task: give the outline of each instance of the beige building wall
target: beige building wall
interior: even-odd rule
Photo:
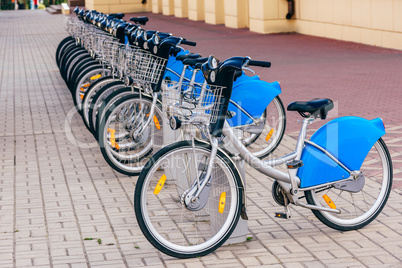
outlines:
[[[211,24],[224,24],[228,27],[237,28],[247,27],[252,31],[262,33],[295,32],[304,34],[324,37],[396,49],[402,49],[402,0],[295,0],[295,14],[291,20],[287,20],[288,0],[147,0],[147,4],[141,4],[141,0],[86,0],[86,9],[95,9],[106,13],[113,12],[140,12],[149,10],[155,13],[162,13],[166,15],[174,15],[178,17],[187,17],[192,20],[201,20]]]
[[[142,0],[85,0],[85,5],[86,9],[95,10],[105,13],[118,13],[122,12],[126,13],[133,12],[142,12],[151,10],[152,5],[146,4],[141,4]],[[148,1],[151,2],[153,1]]]
[[[297,11],[296,18],[296,32],[305,34],[325,37],[390,48],[402,49],[402,0],[296,0],[296,7]]]

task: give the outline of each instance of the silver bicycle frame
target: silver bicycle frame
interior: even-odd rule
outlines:
[[[314,119],[313,117],[303,119],[303,124],[298,138],[295,151],[287,155],[275,159],[263,161],[253,155],[235,135],[232,129],[226,121],[222,130],[222,132],[229,140],[238,151],[241,157],[251,166],[262,173],[278,181],[285,190],[288,190],[291,184],[295,182],[298,188],[300,185],[300,179],[296,176],[293,182],[289,174],[275,169],[274,167],[285,163],[292,160],[300,160],[303,149],[306,143],[313,146],[324,153],[340,166],[351,175],[355,172],[350,170],[336,158],[323,148],[312,142],[306,139],[307,127]],[[316,187],[309,187],[308,189],[318,188],[324,185],[319,185]],[[308,190],[307,189],[300,189],[302,190]],[[344,179],[348,180],[349,178]]]
[[[305,143],[308,143],[321,150],[342,167],[345,166],[324,149],[306,140],[307,126],[315,119],[312,117],[303,119],[303,124],[299,135],[295,151],[285,156],[270,160],[263,161],[253,155],[235,135],[232,129],[226,121],[222,130],[222,132],[229,140],[238,151],[241,157],[251,166],[260,172],[276,180],[288,195],[289,199],[296,205],[310,209],[315,209],[339,214],[342,212],[338,209],[333,209],[307,204],[299,200],[298,195],[299,190],[306,190],[308,189],[299,189],[300,183],[300,178],[297,177],[297,170],[293,169],[286,173],[276,169],[274,167],[285,163],[292,160],[300,160]],[[327,185],[318,185],[315,187],[309,187],[308,190],[325,186]],[[347,169],[350,175],[354,174]],[[350,180],[348,178],[344,180]]]

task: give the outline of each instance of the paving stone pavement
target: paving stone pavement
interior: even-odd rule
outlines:
[[[368,226],[357,231],[343,232],[330,229],[319,222],[309,210],[294,208],[292,221],[273,218],[274,212],[280,210],[271,197],[271,180],[250,168],[246,168],[249,236],[251,240],[236,245],[224,246],[208,256],[187,260],[179,260],[160,253],[149,244],[138,228],[134,214],[133,197],[136,178],[122,175],[112,170],[103,159],[98,147],[78,147],[72,143],[71,136],[83,143],[95,142],[77,114],[73,115],[71,122],[66,124],[67,115],[74,109],[70,93],[60,75],[54,59],[57,44],[67,35],[63,30],[65,17],[61,15],[50,15],[43,10],[0,12],[0,267],[183,267],[398,267],[402,267],[402,212],[402,121],[393,121],[393,125],[387,125],[386,141],[393,159],[395,182],[389,201],[381,214]],[[295,143],[295,131],[290,131],[276,152],[277,156],[290,152]]]

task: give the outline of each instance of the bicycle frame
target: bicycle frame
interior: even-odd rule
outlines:
[[[340,213],[340,209],[333,209],[306,204],[299,200],[298,194],[299,190],[305,191],[332,186],[334,182],[339,183],[343,181],[351,181],[352,183],[365,176],[359,171],[361,163],[356,170],[352,170],[334,156],[327,150],[321,146],[311,141],[306,139],[308,125],[316,118],[312,117],[304,118],[297,142],[295,151],[287,155],[275,159],[263,161],[256,157],[243,145],[242,141],[238,139],[226,120],[222,130],[226,142],[230,141],[237,150],[240,156],[251,166],[260,172],[270,177],[278,182],[285,192],[291,203],[302,207],[335,213]],[[288,169],[288,173],[283,172],[274,168],[275,167],[293,160],[300,160],[306,145],[311,146],[320,151],[330,159],[348,175],[341,179],[334,181],[321,182],[316,185],[309,187],[299,188],[302,182],[298,176],[298,169]],[[325,125],[329,125],[333,122],[341,124],[346,131],[350,131],[350,125],[358,124],[357,128],[362,129],[359,133],[350,135],[362,149],[360,155],[363,161],[368,152],[363,148],[371,148],[374,144],[376,140],[386,133],[382,124],[382,120],[378,118],[371,121],[356,117],[344,117],[333,120]],[[210,164],[214,159],[218,145],[216,137],[209,137],[212,146],[212,150]],[[362,135],[369,136],[368,142],[364,141],[360,142]],[[207,178],[211,173],[208,167]],[[320,130],[315,133],[320,135]],[[202,188],[196,192],[202,192]],[[348,191],[353,189],[344,189]],[[205,186],[205,183],[200,186]]]

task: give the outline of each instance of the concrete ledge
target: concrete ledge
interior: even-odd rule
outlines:
[[[62,3],[61,6],[62,14],[67,15],[71,14],[70,13],[70,9],[69,6],[65,3]]]

